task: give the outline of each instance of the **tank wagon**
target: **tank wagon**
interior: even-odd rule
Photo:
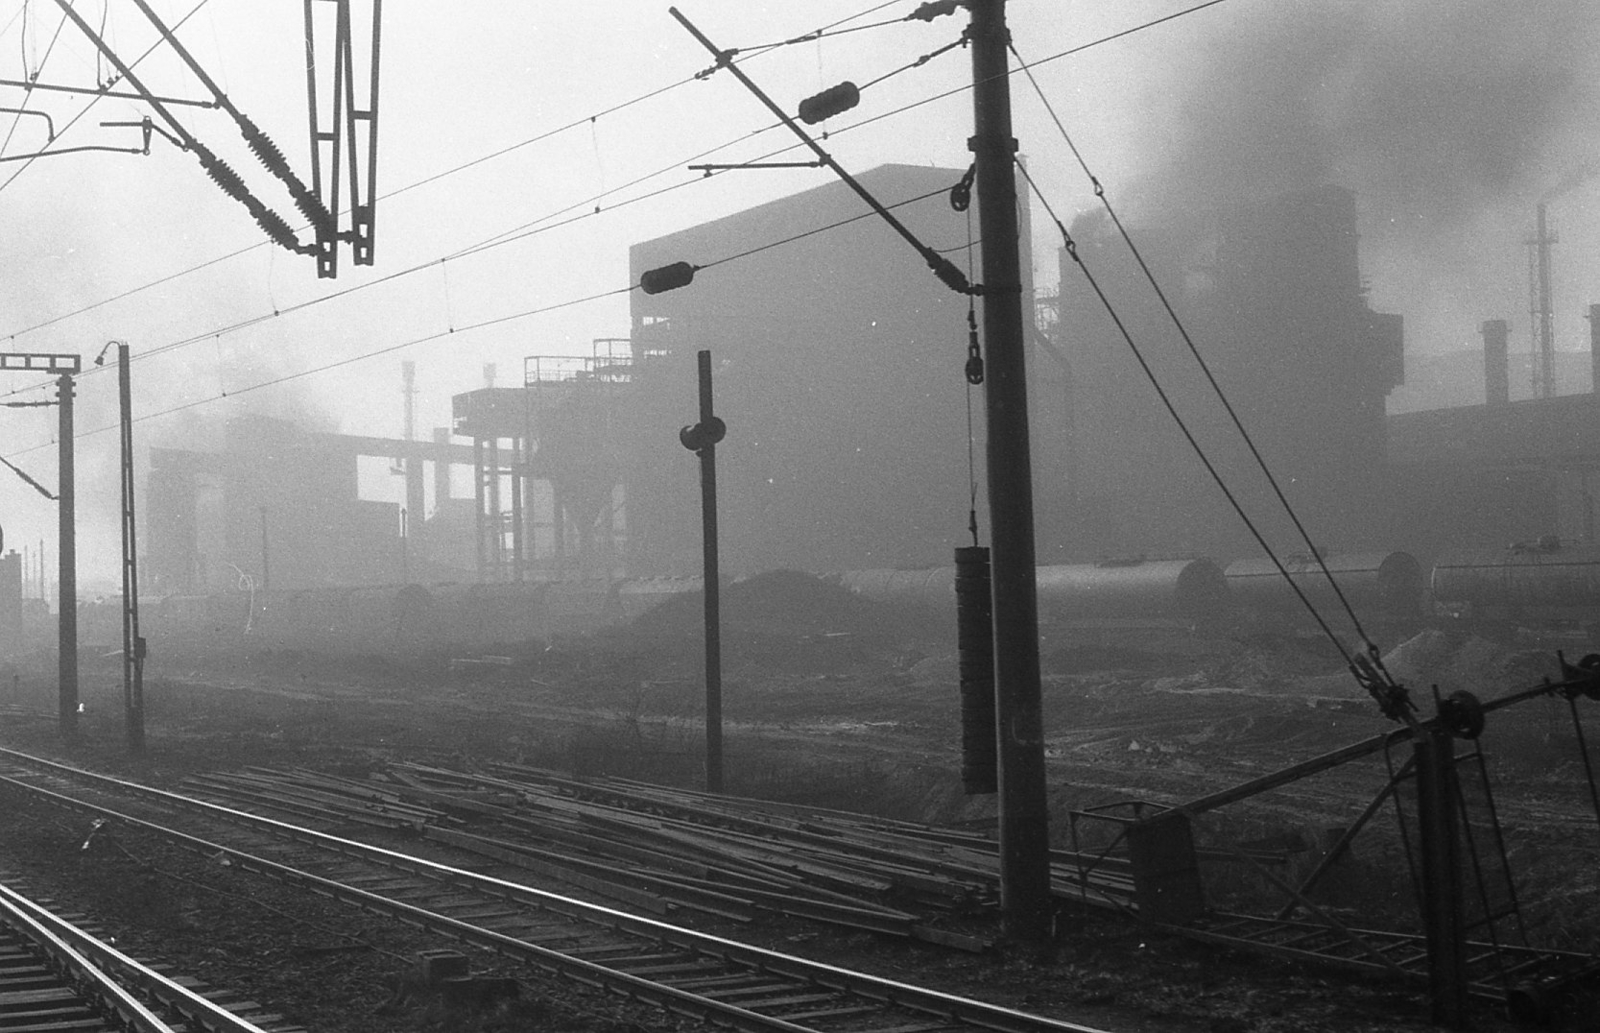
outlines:
[[[1131,559],[1088,564],[1039,566],[1036,575],[1038,606],[1041,619],[1067,622],[1151,620],[1195,621],[1210,618],[1226,606],[1229,591],[1220,568],[1208,559],[1155,560]],[[840,584],[864,596],[888,602],[910,603],[931,607],[954,607],[955,567],[942,567],[917,571],[877,570],[853,571],[836,575]]]
[[[1426,614],[1426,584],[1423,567],[1413,555],[1405,552],[1370,552],[1326,555],[1320,559],[1308,554],[1295,554],[1280,560],[1289,579],[1266,557],[1237,560],[1223,568],[1229,599],[1240,620],[1258,628],[1305,624],[1312,620],[1296,589],[1322,614],[1343,616],[1339,593],[1364,622],[1416,622]],[[1330,573],[1339,587],[1337,595],[1328,580]]]
[[[701,590],[699,578],[640,578],[612,580],[353,587],[169,597],[143,603],[141,627],[153,650],[175,655],[261,651],[301,651],[353,656],[419,656],[451,651],[509,651],[517,644],[626,623],[674,595]],[[1321,569],[1324,563],[1365,625],[1409,628],[1428,620],[1583,630],[1600,636],[1600,546],[1564,545],[1548,539],[1498,550],[1446,554],[1428,571],[1408,552],[1377,552],[1291,557],[1283,562],[1291,580],[1322,613],[1335,617],[1342,611]],[[1041,626],[1065,629],[1181,629],[1226,635],[1237,631],[1299,633],[1313,626],[1301,602],[1275,565],[1265,558],[1239,560],[1222,567],[1210,559],[1136,559],[1038,567],[1038,603]],[[925,608],[954,618],[954,566],[915,570],[859,569],[825,576],[841,586],[870,599]],[[87,648],[120,649],[120,608],[109,601],[80,607],[80,639]]]
[[[1600,548],[1592,544],[1565,544],[1553,539],[1542,539],[1536,542],[1515,544],[1501,550],[1473,551],[1442,555],[1432,570],[1431,590],[1436,610],[1444,617],[1481,624],[1543,625],[1582,629],[1600,634]]]

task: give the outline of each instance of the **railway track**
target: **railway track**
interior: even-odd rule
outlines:
[[[744,1030],[833,1033],[924,1033],[990,1030],[1006,1033],[1101,1033],[1085,1025],[1052,1019],[780,953],[538,889],[491,874],[449,866],[317,830],[105,776],[17,752],[0,750],[0,788],[127,827],[150,832],[212,857],[490,951],[534,969],[612,991],[670,1011]]]
[[[22,1033],[45,1031],[52,1033],[182,1033],[189,1030],[210,1033],[305,1033],[303,1027],[293,1026],[246,1000],[223,1006],[229,995],[213,991],[203,993],[195,981],[171,977],[126,955],[82,925],[70,922],[0,880],[0,1029]]]

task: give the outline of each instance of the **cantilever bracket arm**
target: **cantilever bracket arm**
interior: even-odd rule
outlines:
[[[53,119],[48,113],[32,109],[8,107],[0,107],[0,112],[45,118],[47,127],[47,143],[53,143],[56,137]]]
[[[852,176],[732,61],[733,52],[720,50],[674,6],[668,12],[717,59],[716,68],[725,68],[733,75],[816,155],[820,163],[833,171],[922,256],[937,278],[957,293],[975,295],[983,293],[982,285],[972,285],[955,264],[919,239]]]

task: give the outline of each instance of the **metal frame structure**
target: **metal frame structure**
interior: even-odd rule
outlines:
[[[1600,973],[1600,959],[1576,952],[1529,945],[1485,762],[1477,743],[1490,713],[1534,699],[1560,698],[1569,704],[1598,825],[1600,798],[1577,707],[1578,699],[1600,700],[1600,655],[1572,665],[1558,655],[1564,676],[1482,703],[1463,692],[1438,701],[1438,714],[1220,791],[1172,806],[1135,800],[1072,812],[1071,829],[1082,902],[1137,913],[1140,919],[1186,937],[1428,982],[1435,1024],[1465,1029],[1470,998],[1505,1003],[1514,1011],[1537,1012],[1565,983]],[[1296,883],[1277,873],[1259,848],[1215,831],[1203,843],[1196,834],[1197,821],[1206,814],[1409,742],[1414,747],[1352,823],[1327,848],[1321,860]],[[1412,869],[1422,926],[1421,935],[1356,927],[1309,896],[1377,813],[1392,802]],[[1243,866],[1287,900],[1274,915],[1245,914],[1212,906],[1205,898],[1199,861],[1209,854]],[[1079,848],[1079,830],[1093,823],[1112,825],[1111,838],[1093,851]],[[1472,748],[1458,755],[1461,740]]]
[[[79,708],[77,638],[74,440],[73,407],[74,387],[73,378],[81,369],[81,355],[55,353],[0,353],[0,371],[24,371],[57,374],[58,438],[58,554],[58,712],[59,732],[64,739],[73,740],[77,737]]]
[[[476,555],[479,581],[521,581],[530,575],[557,578],[573,573],[615,572],[619,557],[617,491],[624,484],[615,428],[633,381],[634,349],[627,338],[596,338],[588,355],[535,355],[524,358],[523,384],[518,388],[488,388],[454,397],[455,434],[473,439]],[[540,512],[548,505],[549,524],[540,523]],[[576,538],[576,556],[569,554],[569,543]],[[550,547],[541,547],[546,534]]]
[[[382,0],[371,0],[369,74],[364,98],[357,92],[351,0],[304,0],[309,125],[311,152],[311,189],[330,216],[329,223],[317,225],[316,250],[319,277],[330,278],[337,274],[337,242],[350,242],[355,265],[373,265],[376,182],[377,129]],[[333,4],[331,89],[319,96],[324,107],[319,107],[318,70],[322,65],[318,48],[316,4]],[[341,210],[340,178],[342,165],[348,170],[349,228],[341,232],[337,225]],[[327,150],[328,174],[323,175],[323,156]]]

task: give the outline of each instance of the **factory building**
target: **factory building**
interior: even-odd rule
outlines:
[[[466,449],[442,445],[310,432],[288,421],[248,415],[228,420],[216,452],[153,448],[145,498],[143,581],[147,590],[161,595],[257,589],[293,590],[334,585],[394,584],[414,580],[444,580],[457,573],[429,559],[427,526],[402,527],[401,506],[359,498],[357,463],[361,455],[381,457],[406,464],[400,469],[421,488],[425,460],[443,466],[471,458]],[[441,552],[448,550],[443,532],[432,534]],[[439,509],[449,513],[448,497]]]
[[[1072,366],[1069,394],[1071,464],[1039,522],[1061,547],[1086,558],[1130,550],[1160,554],[1239,555],[1259,551],[1164,404],[1160,390],[1238,500],[1277,548],[1295,547],[1280,504],[1221,401],[1225,398],[1285,494],[1320,546],[1344,549],[1375,536],[1371,500],[1382,484],[1386,458],[1385,397],[1403,378],[1401,320],[1367,307],[1360,277],[1354,197],[1332,186],[1278,197],[1248,208],[1186,213],[1158,225],[1134,225],[1130,232],[1194,345],[1193,354],[1113,226],[1098,212],[1079,218],[1072,230],[1084,268],[1096,279],[1132,340],[1125,339],[1076,262],[1063,251],[1056,341]]]
[[[729,429],[717,452],[723,570],[735,575],[782,567],[821,570],[939,567],[965,542],[975,483],[980,535],[985,536],[983,389],[966,383],[968,299],[940,283],[917,254],[843,183],[833,182],[631,248],[631,276],[684,261],[697,268],[692,282],[674,291],[632,294],[630,338],[597,340],[585,355],[528,355],[520,384],[469,391],[453,399],[452,424],[425,443],[315,434],[272,420],[232,420],[218,452],[152,450],[144,575],[158,593],[401,582],[599,579],[699,573],[701,539],[699,462],[680,444],[679,429],[698,421],[697,352],[711,352],[716,410]],[[1028,343],[1038,553],[1042,564],[1180,556],[1244,557],[1260,552],[1167,410],[1168,402],[1269,543],[1283,553],[1304,548],[1209,382],[1214,378],[1316,545],[1330,552],[1404,549],[1427,561],[1443,551],[1549,538],[1594,539],[1592,475],[1600,460],[1600,407],[1594,394],[1509,401],[1503,324],[1485,323],[1484,404],[1386,417],[1385,398],[1405,378],[1401,317],[1371,310],[1361,278],[1354,195],[1329,185],[1239,208],[1132,222],[1134,239],[1205,364],[1202,368],[1108,221],[1089,213],[1071,226],[1077,249],[1139,351],[1135,354],[1069,254],[1062,253],[1061,285]],[[962,170],[888,165],[859,178],[919,239],[965,266],[970,221],[948,198]],[[387,457],[406,478],[406,522],[397,506],[358,498],[356,464],[358,455]],[[451,465],[473,469],[472,498],[451,498]]]
[[[682,261],[701,267],[691,285],[666,293],[632,295],[632,337],[638,392],[627,471],[632,558],[639,569],[662,573],[697,571],[700,553],[699,468],[678,440],[678,428],[697,421],[696,352],[712,352],[716,412],[728,425],[727,439],[717,447],[723,557],[729,570],[744,572],[781,567],[818,570],[943,564],[968,537],[967,300],[938,281],[921,258],[844,184],[834,182],[631,248],[631,275]],[[953,210],[948,196],[963,170],[891,165],[865,172],[859,181],[923,241],[965,268],[969,214]],[[972,390],[977,457],[982,460],[981,388]]]

